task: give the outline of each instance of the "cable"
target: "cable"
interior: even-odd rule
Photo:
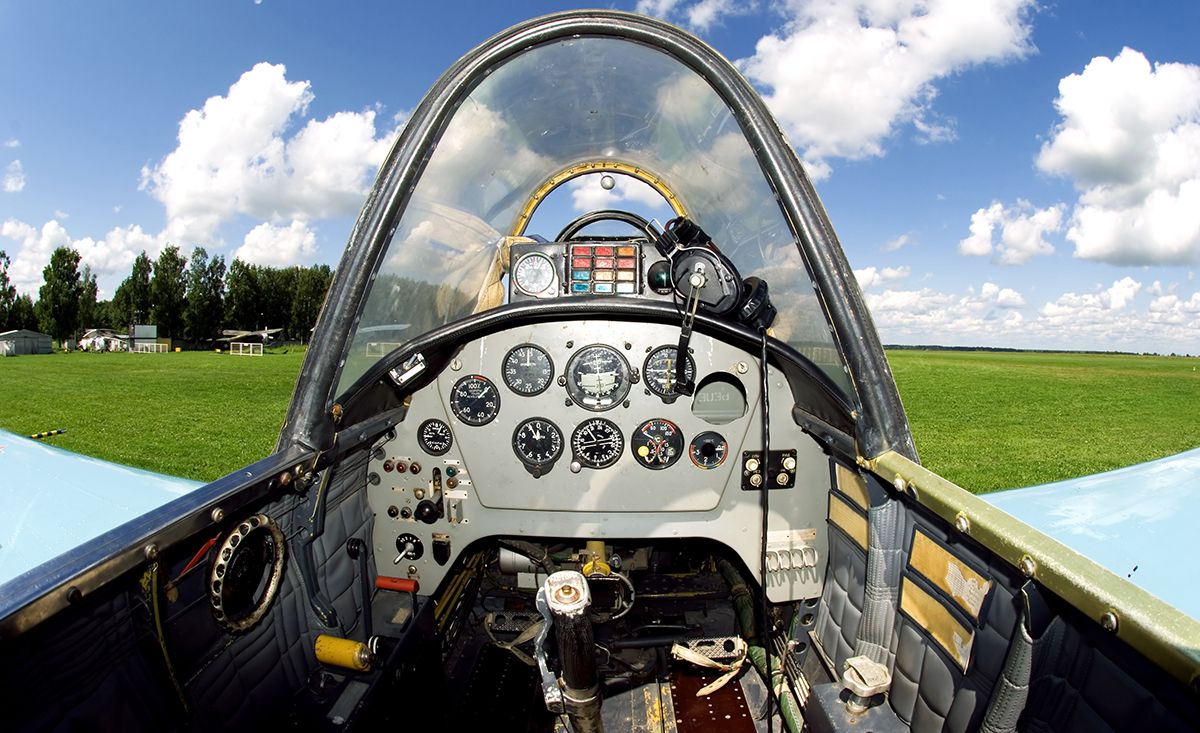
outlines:
[[[768,651],[766,655],[766,676],[765,683],[767,699],[766,713],[768,733],[773,733],[773,680],[771,646],[771,632],[769,610],[769,603],[767,597],[768,575],[767,556],[770,482],[768,478],[769,474],[769,451],[770,441],[769,410],[768,343],[766,329],[760,329],[761,351],[760,361],[762,420],[762,458],[761,469],[763,478],[761,496],[762,514],[761,518],[760,577],[761,584],[760,629],[762,636],[759,643]]]

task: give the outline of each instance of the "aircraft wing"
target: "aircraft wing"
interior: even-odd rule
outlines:
[[[199,482],[149,472],[73,453],[30,439],[0,430],[0,542],[0,585],[27,571],[203,485]]]
[[[983,499],[1054,538],[1196,618],[1200,618],[1200,593],[1193,583],[1186,582],[1185,566],[1195,554],[1196,510],[1200,505],[1200,447],[1174,456],[1107,472],[1036,486],[982,495]]]

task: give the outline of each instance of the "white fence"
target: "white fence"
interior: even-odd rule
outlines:
[[[239,342],[232,342],[230,345],[230,355],[251,356],[262,356],[264,353],[263,348],[263,344],[259,343]]]
[[[169,348],[167,344],[159,343],[135,343],[133,353],[165,353],[169,351]]]

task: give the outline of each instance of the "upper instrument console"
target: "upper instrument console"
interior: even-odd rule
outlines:
[[[509,302],[577,295],[609,295],[648,296],[663,299],[672,298],[671,265],[643,241],[622,239],[618,240],[576,240],[546,243],[514,243],[510,250],[510,264]]]

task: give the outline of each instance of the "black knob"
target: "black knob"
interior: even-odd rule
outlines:
[[[437,521],[438,517],[437,505],[432,500],[423,500],[417,505],[414,515],[417,520],[428,524],[432,524]]]

